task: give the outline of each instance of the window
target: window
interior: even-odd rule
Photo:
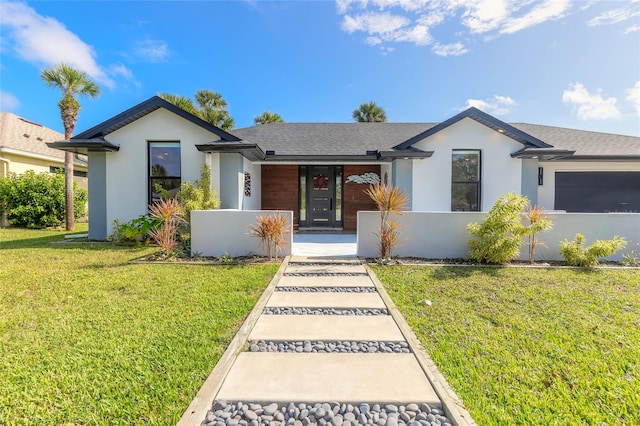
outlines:
[[[179,142],[149,142],[149,204],[159,200],[164,196],[175,197],[181,185],[181,175],[180,146]]]
[[[480,150],[454,150],[452,154],[452,178],[451,211],[480,211]]]

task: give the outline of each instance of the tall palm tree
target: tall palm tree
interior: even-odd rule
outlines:
[[[81,107],[79,103],[76,99],[77,96],[88,96],[95,99],[100,93],[100,88],[94,80],[86,73],[63,63],[47,69],[43,69],[40,75],[42,80],[47,86],[57,88],[61,90],[63,95],[58,104],[64,129],[64,136],[67,141],[72,137],[77,121],[79,111]],[[73,186],[73,165],[74,155],[70,152],[65,152],[65,194],[66,216],[66,229],[70,231],[75,229]]]
[[[387,120],[386,114],[384,110],[374,102],[372,101],[370,102],[361,104],[358,108],[353,111],[352,115],[354,120],[358,122],[386,122]]]
[[[224,130],[229,130],[233,128],[234,124],[234,120],[230,115],[227,109],[227,102],[223,99],[221,94],[212,91],[208,89],[200,89],[195,94],[195,104],[191,99],[184,96],[176,95],[169,93],[159,93],[158,96],[209,123]]]
[[[254,124],[258,125],[262,124],[275,123],[280,123],[284,122],[284,119],[277,113],[273,113],[268,111],[264,111],[261,115],[254,117]]]

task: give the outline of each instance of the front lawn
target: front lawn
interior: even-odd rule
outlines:
[[[0,228],[0,424],[155,424],[170,425],[175,424],[224,351],[245,317],[252,308],[279,266],[275,264],[233,266],[130,264],[131,260],[151,253],[158,248],[114,246],[107,244],[50,244],[63,239],[64,231],[31,231]]]
[[[373,266],[375,272],[433,360],[466,405],[478,425],[525,424],[530,425],[574,424],[611,425],[640,425],[640,270],[539,269],[475,267]]]

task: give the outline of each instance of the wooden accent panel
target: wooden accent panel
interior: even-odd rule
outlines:
[[[368,189],[369,185],[365,184],[358,184],[353,182],[343,184],[344,200],[344,207],[343,228],[346,230],[355,231],[357,228],[357,212],[361,210],[369,211],[376,210],[376,204],[363,192]],[[345,165],[343,171],[343,182],[345,182],[350,175],[360,175],[371,172],[375,172],[379,177],[381,172],[380,165]]]
[[[261,208],[264,210],[289,210],[293,211],[294,217],[294,227],[298,228],[299,212],[298,188],[299,184],[298,169],[298,165],[261,165]]]

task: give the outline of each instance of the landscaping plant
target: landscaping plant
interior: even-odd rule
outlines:
[[[63,172],[58,172],[53,174],[44,172],[36,174],[33,170],[29,170],[22,174],[10,173],[8,177],[0,178],[0,203],[4,204],[8,219],[14,226],[35,229],[59,226],[63,224],[65,219],[65,177]],[[76,186],[74,181],[74,210],[76,219],[85,216],[88,197],[87,191]]]
[[[468,231],[476,238],[469,241],[470,252],[469,258],[480,263],[505,264],[519,256],[522,237],[527,232],[521,221],[521,214],[529,202],[527,198],[511,192],[499,198],[488,213],[485,220],[481,223],[471,223],[467,225]]]
[[[181,202],[184,207],[184,217],[187,222],[190,222],[190,212],[193,210],[207,210],[218,209],[220,206],[220,201],[217,197],[216,192],[210,188],[211,176],[211,169],[205,164],[201,167],[200,179],[195,181],[193,185],[188,182],[182,183],[181,188],[177,195],[177,199]]]
[[[537,245],[543,244],[537,239],[537,234],[550,230],[553,225],[552,223],[545,214],[545,209],[536,205],[534,206],[528,205],[524,214],[529,223],[529,224],[524,230],[524,234],[527,236],[529,249],[528,253],[529,255],[529,263],[533,264],[535,261],[535,256]]]
[[[380,258],[385,261],[391,258],[393,248],[396,247],[399,235],[397,222],[392,218],[392,214],[396,214],[401,215],[407,207],[408,199],[407,195],[400,188],[377,183],[368,188],[365,192],[375,203],[380,213],[380,226],[378,230]]]
[[[148,214],[146,214],[127,222],[121,222],[117,220],[114,220],[113,225],[113,232],[106,238],[110,241],[119,242],[141,242],[148,244],[151,238],[149,234],[153,229],[161,225],[161,221]]]
[[[160,226],[153,228],[148,232],[151,237],[161,248],[163,258],[168,258],[174,255],[176,249],[180,243],[179,236],[179,232],[181,225],[185,223],[183,218],[184,214],[184,208],[178,200],[172,198],[170,199],[162,199],[150,206],[149,210],[151,216],[160,222]]]
[[[575,241],[570,241],[566,239],[560,242],[560,252],[568,264],[572,266],[591,267],[598,265],[598,259],[612,255],[626,246],[626,240],[616,235],[612,240],[597,240],[589,247],[585,247],[583,234],[577,233]]]
[[[274,255],[277,260],[279,248],[285,244],[284,235],[289,232],[289,228],[286,222],[285,216],[280,213],[272,215],[262,215],[258,217],[256,224],[249,227],[249,230],[252,235],[260,238],[260,243],[261,247],[266,248],[267,252],[268,258],[272,259]]]

